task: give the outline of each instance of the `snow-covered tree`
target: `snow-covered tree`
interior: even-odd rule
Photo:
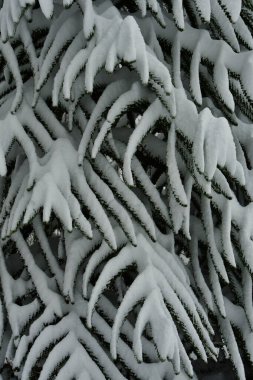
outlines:
[[[0,366],[2,379],[39,380],[132,380],[169,380],[238,378],[242,380],[253,377],[253,314],[252,291],[253,257],[253,67],[253,0],[1,0],[0,5],[0,206],[1,239],[0,254]]]

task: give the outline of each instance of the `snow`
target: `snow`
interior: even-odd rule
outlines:
[[[115,39],[120,27],[122,21],[117,18],[114,24],[110,26],[106,33],[102,38],[99,44],[93,49],[87,62],[86,69],[85,81],[85,85],[87,92],[91,93],[93,90],[94,78],[99,70],[99,68],[103,66],[106,61],[107,53],[108,52],[113,40]]]
[[[101,120],[102,116],[109,106],[113,104],[121,94],[126,92],[130,88],[129,81],[123,79],[110,83],[100,97],[93,112],[92,113],[87,125],[84,131],[79,147],[79,164],[81,164],[85,155],[88,144],[95,129],[100,120]]]
[[[99,229],[102,233],[106,239],[108,243],[113,249],[117,249],[116,243],[115,236],[111,225],[105,212],[97,198],[90,188],[85,178],[77,175],[73,180],[73,184],[81,199],[89,210],[91,215],[96,222]],[[78,172],[81,172],[80,168]]]
[[[43,122],[43,124],[47,126],[47,128],[50,132],[51,135],[55,138],[66,138],[64,137],[70,138],[63,126],[58,120],[54,114],[47,105],[45,101],[40,96],[36,105],[35,110],[39,117]]]
[[[46,308],[44,312],[42,313],[40,317],[35,320],[30,327],[28,337],[27,335],[23,335],[20,340],[14,357],[13,362],[14,368],[20,368],[23,360],[29,347],[29,344],[32,343],[39,334],[43,328],[46,324],[49,324],[54,322],[55,317],[53,313],[53,310],[49,308]]]
[[[88,285],[91,277],[93,273],[100,263],[104,261],[107,257],[111,255],[111,250],[107,243],[104,240],[101,245],[97,250],[93,252],[93,254],[88,263],[85,269],[83,276],[83,294],[85,298],[88,298]],[[117,246],[120,250],[127,242],[127,240],[119,227],[117,228],[116,226],[115,233],[117,240]]]
[[[234,26],[235,30],[235,32],[238,36],[243,42],[244,45],[251,50],[253,49],[253,41],[252,36],[244,21],[242,17],[240,17],[237,21]]]
[[[193,97],[197,104],[202,105],[202,95],[200,85],[200,81],[199,74],[201,59],[201,50],[202,38],[200,38],[193,52],[190,67],[190,87],[191,93]]]
[[[187,23],[183,32],[178,32],[172,21],[167,18],[166,21],[166,29],[159,28],[157,25],[154,25],[158,35],[160,37],[172,44],[173,76],[174,83],[177,88],[181,87],[180,72],[180,49],[185,49],[192,52],[197,48],[199,50],[198,41],[203,39],[201,46],[201,52],[202,62],[210,62],[215,66],[220,54],[221,49],[225,50],[222,61],[222,65],[230,72],[237,73],[248,96],[253,99],[251,87],[252,87],[249,74],[252,68],[252,60],[250,52],[244,51],[239,54],[235,53],[230,46],[223,41],[216,40],[212,40],[209,34],[206,30],[193,28]],[[223,24],[226,20],[225,13],[222,19],[221,27],[223,30]],[[210,2],[211,6],[216,6],[216,1]],[[230,38],[231,34],[225,34]],[[222,12],[219,9],[219,16]]]
[[[181,55],[180,57],[181,44],[180,37],[181,35],[179,31],[176,31],[175,37],[172,45],[171,52],[171,57],[173,65],[173,74],[172,72],[173,83],[176,88],[178,88],[182,87],[181,74]]]
[[[245,363],[241,353],[244,349],[253,364],[252,338],[253,208],[252,98],[252,21],[251,2],[220,0],[195,0],[189,3],[173,0],[168,7],[155,0],[135,0],[131,6],[123,2],[80,0],[40,0],[34,10],[35,0],[3,0],[0,11],[2,70],[0,85],[0,222],[1,226],[0,273],[2,290],[0,304],[0,333],[3,337],[0,355],[0,367],[8,362],[19,379],[29,379],[40,355],[45,354],[43,368],[38,368],[38,379],[45,380],[54,374],[57,379],[124,379],[123,365],[134,377],[144,380],[196,378],[191,362],[194,355],[204,361],[219,359],[216,338],[220,340],[238,378],[245,379]],[[186,266],[179,256],[184,251]],[[131,268],[130,277],[121,274]],[[243,340],[238,341],[236,331],[240,332]]]
[[[226,13],[228,13],[231,18],[232,22],[235,23],[237,22],[239,17],[240,17],[241,8],[242,4],[241,0],[238,1],[234,0],[221,0],[220,3],[221,7],[223,8]]]
[[[252,280],[251,275],[247,268],[243,268],[242,273],[242,281],[243,301],[245,312],[245,314],[248,320],[251,329],[252,331],[253,323],[253,314],[252,295]]]
[[[71,98],[71,90],[74,81],[83,68],[84,68],[87,61],[91,52],[94,47],[94,40],[91,40],[85,49],[79,49],[78,53],[74,56],[72,60],[68,66],[66,72],[64,73],[63,92],[65,99],[68,100]]]
[[[224,165],[233,177],[236,170],[237,163],[235,146],[229,125],[226,119],[222,117],[217,119],[213,117],[209,109],[205,108],[199,115],[198,127],[196,128],[196,132],[193,149],[195,162],[200,173],[205,173],[209,182],[213,177],[217,166],[224,167]],[[214,138],[209,137],[211,133]]]
[[[55,277],[58,286],[62,291],[63,285],[63,274],[55,257],[48,241],[41,221],[38,215],[35,219],[33,222],[34,231],[41,247],[43,251],[49,266],[51,272]]]
[[[89,40],[92,35],[93,34],[96,23],[96,19],[94,10],[93,9],[93,5],[92,0],[79,0],[79,2],[78,2],[82,10],[84,15],[83,20],[83,32],[86,39]]]
[[[79,374],[81,379],[82,379],[84,375],[87,380],[90,379],[95,378],[99,380],[104,380],[105,378],[102,373],[98,367],[90,357],[86,351],[78,341],[75,332],[70,331],[51,351],[44,365],[40,375],[39,380],[46,380],[55,369],[55,365],[60,364],[63,358],[68,357],[67,365],[64,366],[62,370],[60,370],[56,378],[61,379],[68,379],[74,376],[78,378]]]
[[[218,249],[216,244],[215,239],[213,224],[213,219],[211,209],[210,200],[208,199],[204,196],[202,196],[201,203],[202,220],[204,227],[208,244],[208,252],[211,257],[216,270],[224,281],[227,283],[229,282],[227,272],[225,267],[224,262]]]
[[[36,53],[31,34],[26,21],[23,17],[20,21],[18,28],[18,32],[20,35],[20,37],[29,57],[34,74],[35,78],[37,77],[38,69],[38,61]]]
[[[9,320],[15,340],[17,341],[24,326],[25,325],[27,316],[31,317],[37,312],[39,308],[39,304],[38,300],[35,300],[24,307],[21,307],[15,303],[16,297],[25,295],[26,290],[25,285],[22,279],[14,280],[7,270],[4,259],[2,249],[0,249],[1,273],[1,277],[3,282],[4,296],[5,305],[9,316]],[[2,324],[3,323],[2,316],[1,318]],[[3,325],[2,326],[2,333],[3,331]]]
[[[92,158],[95,158],[97,153],[98,152],[103,140],[108,132],[116,122],[122,115],[124,113],[132,106],[137,102],[150,101],[150,95],[148,91],[138,82],[134,82],[131,87],[130,90],[122,94],[115,102],[108,112],[106,120],[103,124],[94,142],[92,153]]]
[[[158,289],[154,289],[148,296],[145,300],[142,308],[138,316],[134,332],[134,339],[133,348],[138,360],[142,362],[142,355],[141,336],[146,325],[149,321],[152,331],[154,340],[160,356],[162,360],[166,360],[167,356],[172,362],[174,352],[177,348],[174,335],[173,326],[174,324],[171,318],[169,313],[164,311],[163,305],[164,305],[160,291]],[[156,314],[153,313],[154,307],[156,308]]]
[[[218,0],[214,0],[212,3],[212,15],[214,18],[217,27],[222,27],[222,32],[224,40],[228,42],[235,52],[239,52],[240,50],[239,42],[238,41],[234,30],[232,25],[225,13],[221,11],[220,6]]]
[[[65,75],[65,73],[70,64],[70,63],[79,50],[83,47],[84,43],[83,31],[80,31],[74,38],[67,49],[66,50],[64,55],[61,61],[60,67],[54,79],[54,83],[52,95],[53,103],[54,107],[58,105],[58,99]]]
[[[43,330],[36,339],[31,349],[28,354],[28,357],[25,363],[24,369],[22,373],[22,380],[28,378],[33,367],[39,357],[46,347],[52,343],[56,340],[64,336],[68,332],[68,328],[69,322],[67,324],[66,317],[60,321],[62,322],[57,326],[59,328],[54,328],[52,324],[44,328]],[[44,374],[46,373],[47,367],[45,367]],[[51,365],[55,363],[51,362]]]
[[[47,18],[51,18],[53,14],[54,7],[53,0],[48,0],[42,1],[44,0],[39,0],[39,3],[41,7],[42,11]]]
[[[46,153],[51,147],[52,143],[52,139],[50,135],[36,116],[33,109],[29,106],[31,98],[31,93],[30,93],[25,96],[25,97],[22,103],[22,107],[18,110],[17,114],[18,118],[22,125],[25,125],[40,143]]]
[[[168,211],[165,203],[161,197],[156,187],[152,182],[146,173],[138,159],[134,156],[132,160],[133,164],[132,167],[133,173],[136,178],[137,182],[138,182],[145,193],[156,210],[167,224],[170,225],[170,219]],[[117,149],[119,145],[117,142]]]
[[[145,229],[152,239],[156,241],[156,236],[154,224],[152,220],[145,207],[141,201],[128,187],[124,186],[124,184],[119,177],[114,169],[102,155],[98,154],[95,161],[95,167],[104,180],[109,184],[111,188],[116,194],[118,198],[122,200],[122,203],[126,205],[129,210]]]
[[[100,178],[92,169],[92,168],[87,159],[84,163],[84,173],[90,186],[97,195],[101,203],[106,207],[119,223],[119,224],[133,245],[136,245],[136,238],[133,224],[130,217],[125,209],[115,198],[110,188]]]
[[[22,100],[23,94],[23,83],[21,75],[19,69],[19,65],[14,51],[11,45],[8,41],[4,44],[0,39],[0,49],[7,64],[14,78],[16,85],[16,94],[13,100],[12,106],[10,111],[14,114],[16,112],[20,105]]]
[[[203,18],[204,22],[208,23],[210,22],[211,14],[211,1],[209,0],[195,0],[195,6],[197,11],[201,18],[202,20]]]
[[[229,110],[233,112],[235,108],[234,100],[232,95],[230,91],[229,90],[229,78],[228,73],[222,62],[224,52],[222,48],[219,57],[219,59],[217,59],[213,72],[213,78],[215,82],[215,85],[222,100]]]
[[[119,34],[117,40],[117,53],[119,58],[126,62],[130,63],[135,62],[136,69],[140,76],[142,83],[147,84],[149,77],[149,65],[147,56],[146,51],[146,46],[140,30],[135,20],[132,16],[127,16],[122,23],[120,29]]]
[[[71,15],[76,13],[77,9],[75,6],[71,7],[69,11],[63,10],[56,18],[54,22],[55,23],[52,23],[46,38],[43,46],[40,53],[39,60],[39,66],[41,67],[45,58],[45,57],[53,43],[56,37],[57,33],[61,27]]]
[[[222,244],[224,252],[224,254],[229,263],[234,267],[236,267],[236,263],[235,259],[232,245],[231,240],[231,202],[227,201],[224,205],[222,216],[221,232]]]
[[[60,317],[62,314],[62,306],[60,300],[60,296],[48,287],[48,279],[44,272],[36,265],[33,257],[27,245],[20,232],[16,232],[12,238],[15,242],[21,254],[29,272],[34,283],[40,298],[45,305],[50,305],[50,306],[55,314]]]
[[[183,7],[182,0],[172,0],[172,11],[174,20],[176,25],[179,30],[183,30],[184,28],[184,20]]]
[[[183,207],[187,207],[187,198],[181,181],[176,159],[175,155],[176,141],[175,127],[174,123],[172,123],[168,132],[167,153],[167,162],[168,178],[173,194],[176,199]]]
[[[123,170],[123,174],[124,178],[129,185],[133,187],[133,179],[131,171],[131,162],[134,155],[137,149],[137,147],[148,133],[160,119],[164,119],[168,117],[159,99],[155,99],[147,109],[142,116],[142,118],[131,135],[129,140],[124,159]]]
[[[43,60],[43,64],[41,64],[40,69],[40,74],[36,89],[38,92],[44,84],[49,74],[53,67],[56,58],[58,58],[61,52],[66,45],[66,41],[71,41],[79,31],[79,23],[81,20],[81,15],[77,13],[68,18],[60,28],[57,33],[53,42]]]
[[[223,297],[222,290],[217,272],[217,269],[215,268],[211,258],[209,254],[208,259],[209,277],[213,293],[213,297],[218,308],[219,312],[224,319],[226,318],[226,314],[224,302]]]
[[[244,368],[236,341],[232,327],[229,320],[227,319],[219,318],[219,322],[220,326],[222,329],[222,334],[229,351],[230,357],[231,360],[234,366],[235,370],[237,374],[240,379],[245,380],[246,378]]]
[[[117,272],[119,272],[133,263],[136,262],[140,274],[136,278],[127,291],[120,305],[115,318],[112,332],[111,351],[113,358],[116,358],[117,354],[116,344],[121,326],[125,317],[141,299],[146,298],[136,323],[136,328],[134,342],[134,349],[139,359],[142,357],[142,352],[140,338],[141,331],[148,320],[151,321],[155,341],[163,359],[168,355],[172,359],[174,351],[166,351],[170,348],[165,344],[166,340],[164,334],[160,334],[160,330],[155,327],[161,323],[167,315],[169,325],[173,324],[172,320],[161,296],[162,294],[166,301],[186,326],[188,331],[190,328],[192,341],[200,355],[206,360],[206,357],[199,339],[192,325],[179,300],[183,297],[184,304],[191,301],[181,293],[186,289],[180,287],[178,280],[174,277],[174,284],[176,291],[180,293],[179,299],[172,289],[169,284],[173,279],[173,271],[168,276],[164,267],[165,261],[159,267],[156,257],[155,244],[153,249],[142,234],[138,234],[138,247],[129,249],[129,246],[123,247],[118,255],[108,261],[103,270],[92,291],[89,302],[87,318],[87,323],[90,328],[92,324],[92,315],[99,296],[108,285]],[[161,306],[160,314],[152,315],[148,300],[152,297],[152,290],[155,291],[155,298],[156,302],[161,299],[156,308],[157,312]],[[202,326],[202,332],[212,351],[216,354],[215,349]],[[197,314],[195,314],[194,319],[201,329],[202,324]],[[195,305],[188,303],[192,313],[195,313]],[[97,258],[102,257],[98,249],[96,256]],[[171,330],[171,334],[174,334],[174,330]],[[95,258],[91,260],[95,263]],[[156,294],[161,294],[158,298]],[[105,258],[103,253],[103,259]]]
[[[199,240],[198,235],[201,230],[201,225],[198,225],[198,220],[194,220],[194,225],[192,222],[191,226],[192,231],[193,229],[194,227],[194,234],[191,230],[191,234],[192,238],[190,243],[191,259],[191,263],[193,272],[194,280],[198,288],[200,289],[201,295],[203,298],[205,303],[211,311],[213,311],[215,306],[214,305],[212,294],[210,290],[202,273],[199,260],[198,253],[198,246]]]
[[[6,174],[6,166],[4,156],[7,152],[10,146],[10,145],[14,138],[18,141],[23,148],[29,161],[30,171],[28,182],[28,188],[32,186],[34,173],[36,169],[37,162],[35,148],[31,140],[25,132],[21,124],[16,116],[8,114],[5,119],[0,121],[1,127],[1,132],[2,136],[0,145],[2,153],[2,158],[1,167],[2,171],[1,174],[4,175]]]
[[[77,238],[72,242],[68,244],[68,238],[70,234],[66,233],[65,237],[67,256],[66,264],[64,274],[63,292],[65,297],[73,303],[74,301],[74,293],[75,281],[76,277],[79,267],[87,256],[101,243],[101,239],[100,235],[97,231],[93,236],[93,239],[91,240],[83,236]]]

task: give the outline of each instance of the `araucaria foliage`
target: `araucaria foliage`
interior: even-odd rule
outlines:
[[[252,292],[253,256],[253,0],[0,0],[0,227],[0,380],[120,380],[253,379],[253,311]]]

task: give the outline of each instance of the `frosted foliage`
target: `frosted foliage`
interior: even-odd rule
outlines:
[[[253,0],[37,0],[1,0],[0,5],[0,274],[0,379],[33,380],[103,380],[171,380],[236,378],[242,380],[253,377],[253,305],[252,300],[253,250],[253,129]]]

